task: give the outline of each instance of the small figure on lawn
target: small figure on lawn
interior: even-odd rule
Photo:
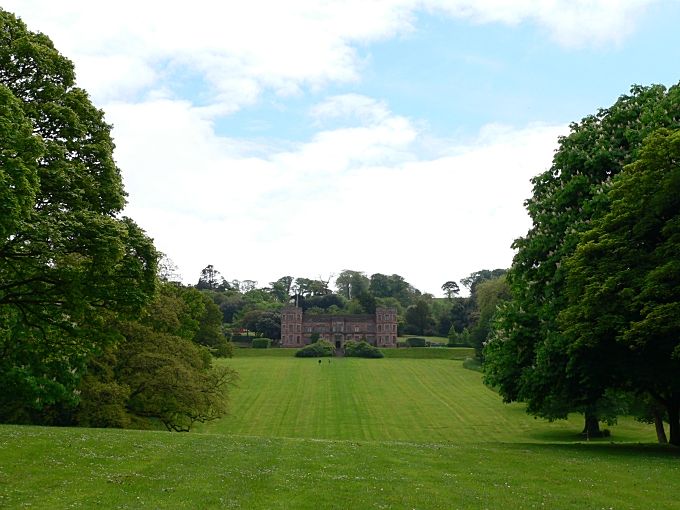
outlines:
[[[322,361],[320,358],[318,361],[319,365],[323,362]]]

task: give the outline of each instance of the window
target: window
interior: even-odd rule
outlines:
[[[377,331],[380,332],[382,331],[382,325],[378,325],[377,327]]]

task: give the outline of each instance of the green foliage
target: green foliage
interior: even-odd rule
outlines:
[[[196,288],[200,290],[225,290],[229,289],[229,285],[217,269],[215,269],[213,265],[209,265],[202,269],[198,282],[197,281]]]
[[[533,179],[533,195],[526,205],[534,225],[526,236],[515,241],[516,255],[507,278],[512,290],[512,300],[503,304],[494,322],[494,331],[485,350],[485,380],[497,389],[506,401],[525,401],[530,413],[551,418],[565,418],[570,411],[580,411],[588,417],[607,418],[607,407],[604,401],[607,388],[621,384],[620,353],[623,344],[615,338],[622,325],[617,323],[622,312],[613,310],[614,302],[606,303],[589,334],[588,356],[574,356],[586,344],[585,337],[577,343],[565,330],[572,318],[562,315],[574,293],[574,284],[566,284],[576,266],[568,262],[582,241],[582,234],[592,229],[610,210],[613,197],[606,191],[626,165],[636,161],[641,155],[642,142],[649,134],[662,127],[680,128],[680,87],[633,87],[630,95],[623,96],[612,106],[571,125],[571,134],[562,138],[551,168]],[[590,290],[605,289],[613,295],[624,289],[615,287],[618,278],[601,273],[602,280]],[[628,311],[637,300],[636,292],[632,287],[622,308]],[[638,365],[657,371],[653,355],[647,363],[646,355],[639,357]],[[630,269],[637,275],[638,261],[631,259]],[[619,258],[618,252],[609,252],[608,259]]]
[[[139,320],[119,322],[116,327],[123,337],[122,341],[90,359],[87,374],[80,383],[81,399],[74,418],[80,425],[113,427],[130,426],[148,428],[160,423],[169,430],[187,431],[197,422],[205,422],[221,416],[226,412],[228,387],[234,383],[236,375],[232,369],[212,367],[210,352],[195,341],[202,331],[201,319],[205,316],[205,302],[198,290],[162,283],[156,298]]]
[[[485,281],[499,278],[500,277],[507,273],[507,269],[498,269],[490,270],[486,269],[474,272],[465,278],[461,279],[461,283],[467,288],[469,289],[471,294],[475,295],[477,286]]]
[[[476,285],[474,297],[479,315],[477,322],[467,339],[468,344],[475,347],[476,354],[478,359],[483,360],[483,348],[488,339],[491,329],[491,324],[500,304],[510,299],[511,295],[510,288],[504,275],[497,277],[484,280]]]
[[[377,348],[369,344],[365,341],[356,342],[354,341],[347,341],[344,345],[344,350],[345,356],[351,357],[374,358],[383,358],[384,356],[382,352]]]
[[[252,348],[257,349],[267,349],[271,347],[272,341],[271,339],[267,338],[256,338],[252,340]]]
[[[448,299],[450,299],[455,295],[460,294],[460,289],[458,285],[455,281],[448,281],[443,284],[441,288],[446,294]]]
[[[232,342],[223,337],[219,341],[214,347],[211,351],[214,356],[218,358],[229,358],[233,357],[234,353],[234,346]]]
[[[406,339],[406,345],[409,347],[424,347],[428,344],[425,338],[415,337],[411,337]]]
[[[310,336],[310,339],[311,343],[316,343],[320,338],[320,333],[316,332],[312,332]]]
[[[370,282],[363,272],[348,270],[343,270],[338,276],[336,280],[336,286],[340,295],[344,297],[348,300],[359,296],[359,295],[368,293]]]
[[[23,22],[0,8],[0,353],[0,421],[49,421],[54,409],[72,406],[77,402],[76,388],[90,354],[117,339],[113,318],[135,317],[152,298],[156,281],[157,254],[151,241],[131,219],[119,216],[126,202],[121,177],[112,157],[113,142],[102,112],[93,106],[84,90],[75,87],[73,64],[57,52],[48,36],[29,32]]]
[[[663,129],[651,134],[641,149],[639,158],[614,179],[607,193],[611,208],[605,215],[592,222],[589,230],[582,235],[575,252],[565,263],[568,274],[568,305],[559,316],[561,328],[571,340],[570,353],[575,363],[595,373],[603,386],[621,388],[654,395],[659,404],[665,406],[671,426],[670,443],[680,445],[680,344],[680,234],[680,129],[673,132]],[[603,354],[607,356],[606,371],[594,367],[595,363],[602,363]]]
[[[450,347],[471,346],[471,336],[469,330],[465,329],[461,332],[457,332],[453,326],[449,329],[448,340],[448,346]]]
[[[333,356],[335,352],[334,346],[326,340],[322,339],[314,343],[308,345],[298,350],[295,354],[296,357],[324,357]]]
[[[415,303],[407,308],[405,313],[406,327],[406,331],[421,335],[430,334],[430,328],[433,323],[430,306],[427,300],[419,298]]]

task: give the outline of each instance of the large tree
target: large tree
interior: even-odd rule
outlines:
[[[79,425],[105,427],[152,427],[157,423],[163,424],[168,430],[187,431],[197,422],[203,422],[218,418],[226,412],[228,388],[236,379],[235,371],[224,367],[213,367],[210,352],[202,344],[206,343],[206,324],[214,324],[215,311],[219,320],[219,311],[209,298],[195,289],[167,283],[162,283],[154,300],[136,320],[121,321],[116,325],[123,338],[119,343],[107,347],[90,359],[88,370],[79,387],[82,396],[74,416]]]
[[[597,361],[602,369],[592,370],[584,364],[576,372],[569,351],[570,339],[559,329],[558,316],[567,305],[566,280],[567,272],[566,261],[574,252],[582,232],[588,230],[590,223],[607,212],[609,204],[604,188],[625,166],[638,158],[642,140],[659,127],[680,127],[680,87],[634,86],[629,95],[622,96],[614,105],[571,125],[571,133],[560,140],[551,168],[533,179],[533,196],[525,203],[533,224],[526,236],[515,241],[513,246],[518,250],[508,277],[513,299],[505,305],[497,319],[493,340],[487,345],[485,368],[487,382],[497,387],[506,401],[525,401],[530,413],[550,418],[565,418],[570,411],[585,413],[587,433],[598,433],[598,418],[605,418],[608,379],[598,376],[615,369],[612,358],[604,356]]]
[[[368,292],[370,281],[363,272],[351,270],[343,270],[336,279],[336,287],[340,295],[349,300],[357,297],[361,294]]]
[[[73,64],[57,51],[46,35],[29,32],[22,21],[0,9],[0,172],[0,371],[0,420],[27,420],[45,406],[60,400],[75,399],[74,389],[88,354],[113,335],[108,325],[112,316],[134,316],[149,300],[154,290],[157,254],[151,241],[132,220],[119,216],[126,201],[120,174],[112,155],[114,145],[102,112],[92,105],[86,92],[76,87]]]
[[[637,161],[630,165],[614,180],[608,195],[611,208],[606,215],[592,222],[590,229],[584,233],[573,256],[567,260],[568,282],[568,306],[560,315],[560,323],[569,341],[570,369],[581,377],[594,378],[611,387],[651,396],[666,410],[666,418],[670,424],[670,444],[680,445],[680,302],[680,131],[660,130],[649,137]]]

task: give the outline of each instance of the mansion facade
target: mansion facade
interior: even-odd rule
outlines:
[[[286,347],[302,347],[311,343],[312,334],[317,333],[320,339],[324,339],[331,342],[338,349],[343,348],[346,341],[351,340],[357,341],[366,340],[369,344],[379,347],[397,347],[397,308],[377,307],[374,315],[370,314],[353,315],[311,314],[305,314],[301,308],[289,306],[281,310],[281,346]]]

